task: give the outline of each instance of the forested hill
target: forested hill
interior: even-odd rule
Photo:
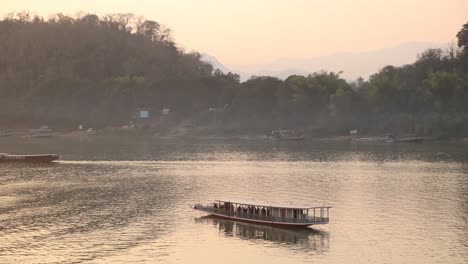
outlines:
[[[223,88],[231,83],[238,84],[238,77],[234,75],[214,74],[212,66],[200,60],[200,55],[196,53],[187,53],[177,47],[171,38],[170,31],[154,21],[147,20],[127,14],[108,15],[101,18],[95,15],[86,15],[77,19],[59,14],[47,21],[39,17],[31,17],[26,12],[13,17],[8,17],[0,22],[0,126],[20,124],[31,125],[46,124],[64,126],[90,122],[94,126],[127,124],[133,112],[139,108],[159,109],[165,107],[169,107],[183,113],[197,111],[223,103],[217,101]]]
[[[158,115],[164,107],[172,109],[169,116],[152,124],[157,128],[184,123],[193,129],[221,132],[260,132],[278,128],[297,128],[325,133],[344,133],[351,129],[372,133],[392,132],[463,136],[468,136],[468,23],[462,26],[457,36],[459,47],[447,50],[431,49],[419,55],[415,63],[400,67],[386,66],[367,80],[358,79],[350,84],[335,72],[317,72],[305,76],[293,75],[283,80],[267,76],[254,77],[241,84],[237,74],[214,71],[212,66],[201,60],[199,53],[188,53],[178,48],[171,37],[170,31],[156,22],[126,14],[119,14],[100,17],[91,14],[78,17],[70,17],[59,14],[47,20],[24,12],[14,16],[9,16],[0,21],[0,127],[32,127],[46,124],[55,128],[72,128],[80,124],[95,127],[120,126],[129,122],[137,109],[149,109],[152,116]]]

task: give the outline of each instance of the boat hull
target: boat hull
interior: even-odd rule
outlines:
[[[279,222],[265,221],[253,219],[242,218],[217,214],[212,213],[209,215],[219,218],[231,220],[248,223],[253,223],[258,224],[275,226],[288,227],[307,227],[313,225],[312,223],[287,223]]]
[[[33,155],[11,155],[3,154],[1,155],[0,156],[0,162],[24,162],[41,163],[45,163],[53,161],[59,159],[59,156],[55,154],[51,154]]]
[[[416,138],[405,138],[390,140],[387,142],[398,143],[418,143],[424,141],[424,139],[422,138],[418,138],[414,137]]]

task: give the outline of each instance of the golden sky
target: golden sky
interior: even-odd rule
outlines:
[[[111,13],[133,13],[154,20],[171,28],[176,42],[187,51],[195,50],[213,55],[226,64],[248,64],[265,63],[280,58],[308,58],[342,52],[358,52],[391,47],[402,43],[415,41],[444,43],[456,41],[455,36],[463,24],[468,22],[468,0],[132,0],[11,0],[1,0],[0,15],[27,10],[46,17],[50,14],[61,12],[70,15],[83,11],[100,15]]]

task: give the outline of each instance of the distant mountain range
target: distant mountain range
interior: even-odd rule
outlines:
[[[218,69],[226,73],[231,72],[233,72],[234,71],[229,69],[224,65],[215,57],[211,55],[204,53],[202,53],[202,60],[209,63],[216,69]]]
[[[241,80],[244,81],[254,75],[262,75],[275,76],[282,79],[294,74],[303,75],[322,70],[338,72],[343,71],[342,75],[345,79],[354,80],[359,77],[366,79],[380,69],[388,65],[399,66],[412,63],[417,59],[417,55],[430,48],[446,48],[450,45],[446,43],[414,42],[404,43],[394,47],[364,52],[354,53],[350,52],[310,58],[288,58],[278,59],[270,63],[262,64],[230,65],[225,65],[213,56],[208,54],[203,54],[202,59],[212,64],[216,68],[224,72],[234,72],[241,75]]]

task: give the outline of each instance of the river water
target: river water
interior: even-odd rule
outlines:
[[[49,165],[33,164],[0,164],[0,263],[372,263],[468,263],[468,144],[441,142],[414,144],[327,142],[316,141],[294,142],[276,142],[257,140],[228,141],[214,140],[161,140],[144,137],[97,137],[85,138],[29,139],[0,138],[0,152],[17,153],[59,153],[62,160]],[[190,209],[189,205],[198,202],[208,202],[216,198],[269,201],[284,204],[331,205],[330,224],[306,229],[283,229],[216,219]]]

